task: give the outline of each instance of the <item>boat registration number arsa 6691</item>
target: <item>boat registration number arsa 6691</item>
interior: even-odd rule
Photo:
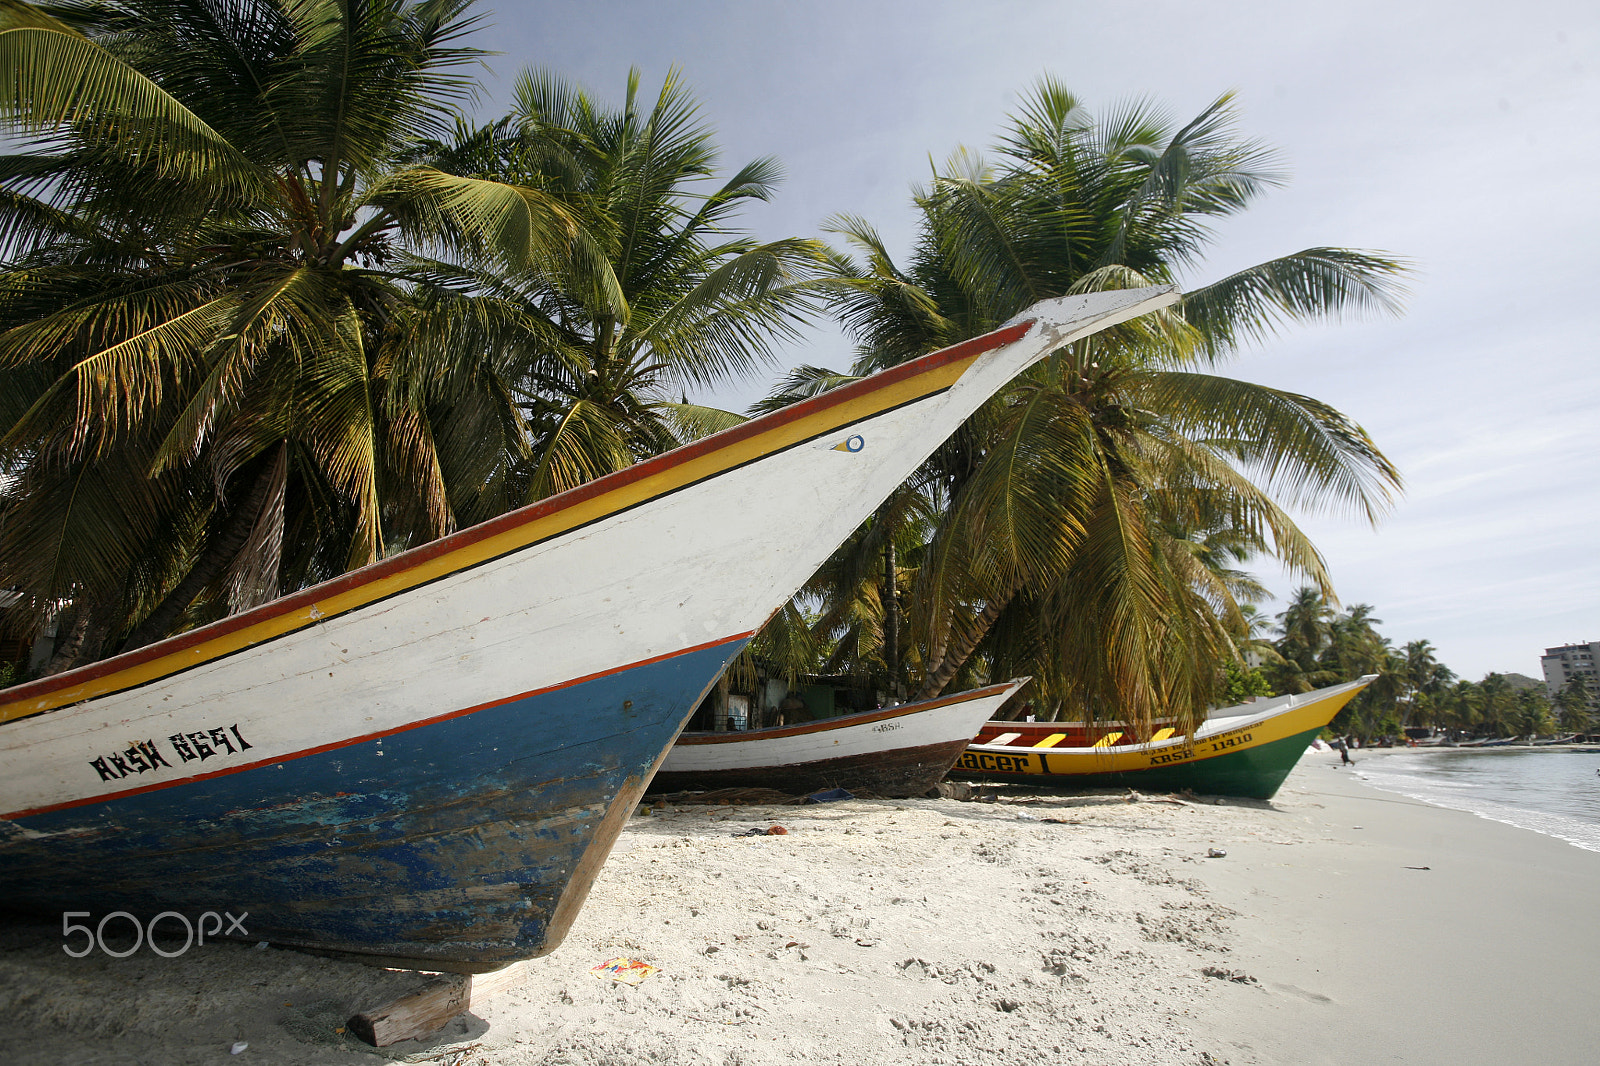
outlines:
[[[963,753],[958,765],[962,769],[978,771],[1036,774],[1044,772],[1044,768],[1039,758],[1029,754],[995,754],[983,752],[974,752],[969,750]]]

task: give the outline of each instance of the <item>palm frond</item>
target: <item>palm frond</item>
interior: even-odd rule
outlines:
[[[1259,341],[1275,334],[1287,322],[1326,318],[1399,313],[1406,290],[1400,280],[1412,269],[1405,260],[1373,252],[1327,247],[1313,248],[1259,264],[1187,293],[1182,302],[1182,314],[1204,340],[1204,350],[1213,360],[1232,353],[1246,341]]]
[[[209,197],[219,194],[241,197],[263,189],[267,176],[214,129],[155,82],[73,30],[21,25],[0,31],[0,120],[19,133],[47,136],[64,127],[86,143],[138,160],[157,174],[175,176],[191,183],[196,193]]]

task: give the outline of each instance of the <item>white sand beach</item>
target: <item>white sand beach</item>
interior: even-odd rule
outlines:
[[[1587,914],[1600,889],[1600,855],[1549,838],[1376,791],[1316,755],[1305,760],[1273,802],[1038,796],[1002,791],[1000,803],[921,800],[740,808],[672,807],[630,823],[564,946],[528,967],[528,977],[431,1039],[375,1050],[339,1031],[348,1017],[418,985],[419,976],[285,951],[216,943],[169,961],[143,950],[125,959],[66,957],[58,927],[12,921],[0,928],[0,1022],[9,1061],[23,1063],[360,1063],[402,1059],[459,1066],[620,1066],[645,1062],[694,1066],[773,1066],[795,1062],[940,1064],[1411,1063],[1591,1062],[1586,1013],[1600,974],[1600,936]],[[660,968],[636,988],[597,980],[588,969],[622,955]],[[789,830],[782,836],[735,835],[774,824]]]

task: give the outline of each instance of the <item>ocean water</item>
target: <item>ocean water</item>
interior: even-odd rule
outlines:
[[[1485,818],[1552,836],[1589,850],[1600,850],[1600,752],[1516,749],[1448,750],[1410,751],[1363,759],[1357,751],[1357,774],[1373,786],[1439,806],[1473,813]]]

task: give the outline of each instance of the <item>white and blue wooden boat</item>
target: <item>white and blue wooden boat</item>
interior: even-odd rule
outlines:
[[[0,905],[48,913],[125,911],[144,922],[160,913],[247,912],[250,939],[367,956],[394,965],[479,972],[550,951],[562,940],[608,852],[675,736],[728,661],[831,552],[966,417],[1018,372],[1069,341],[1176,301],[1167,288],[1100,293],[1043,302],[1001,329],[716,435],[563,494],[232,618],[93,665],[0,692]]]

